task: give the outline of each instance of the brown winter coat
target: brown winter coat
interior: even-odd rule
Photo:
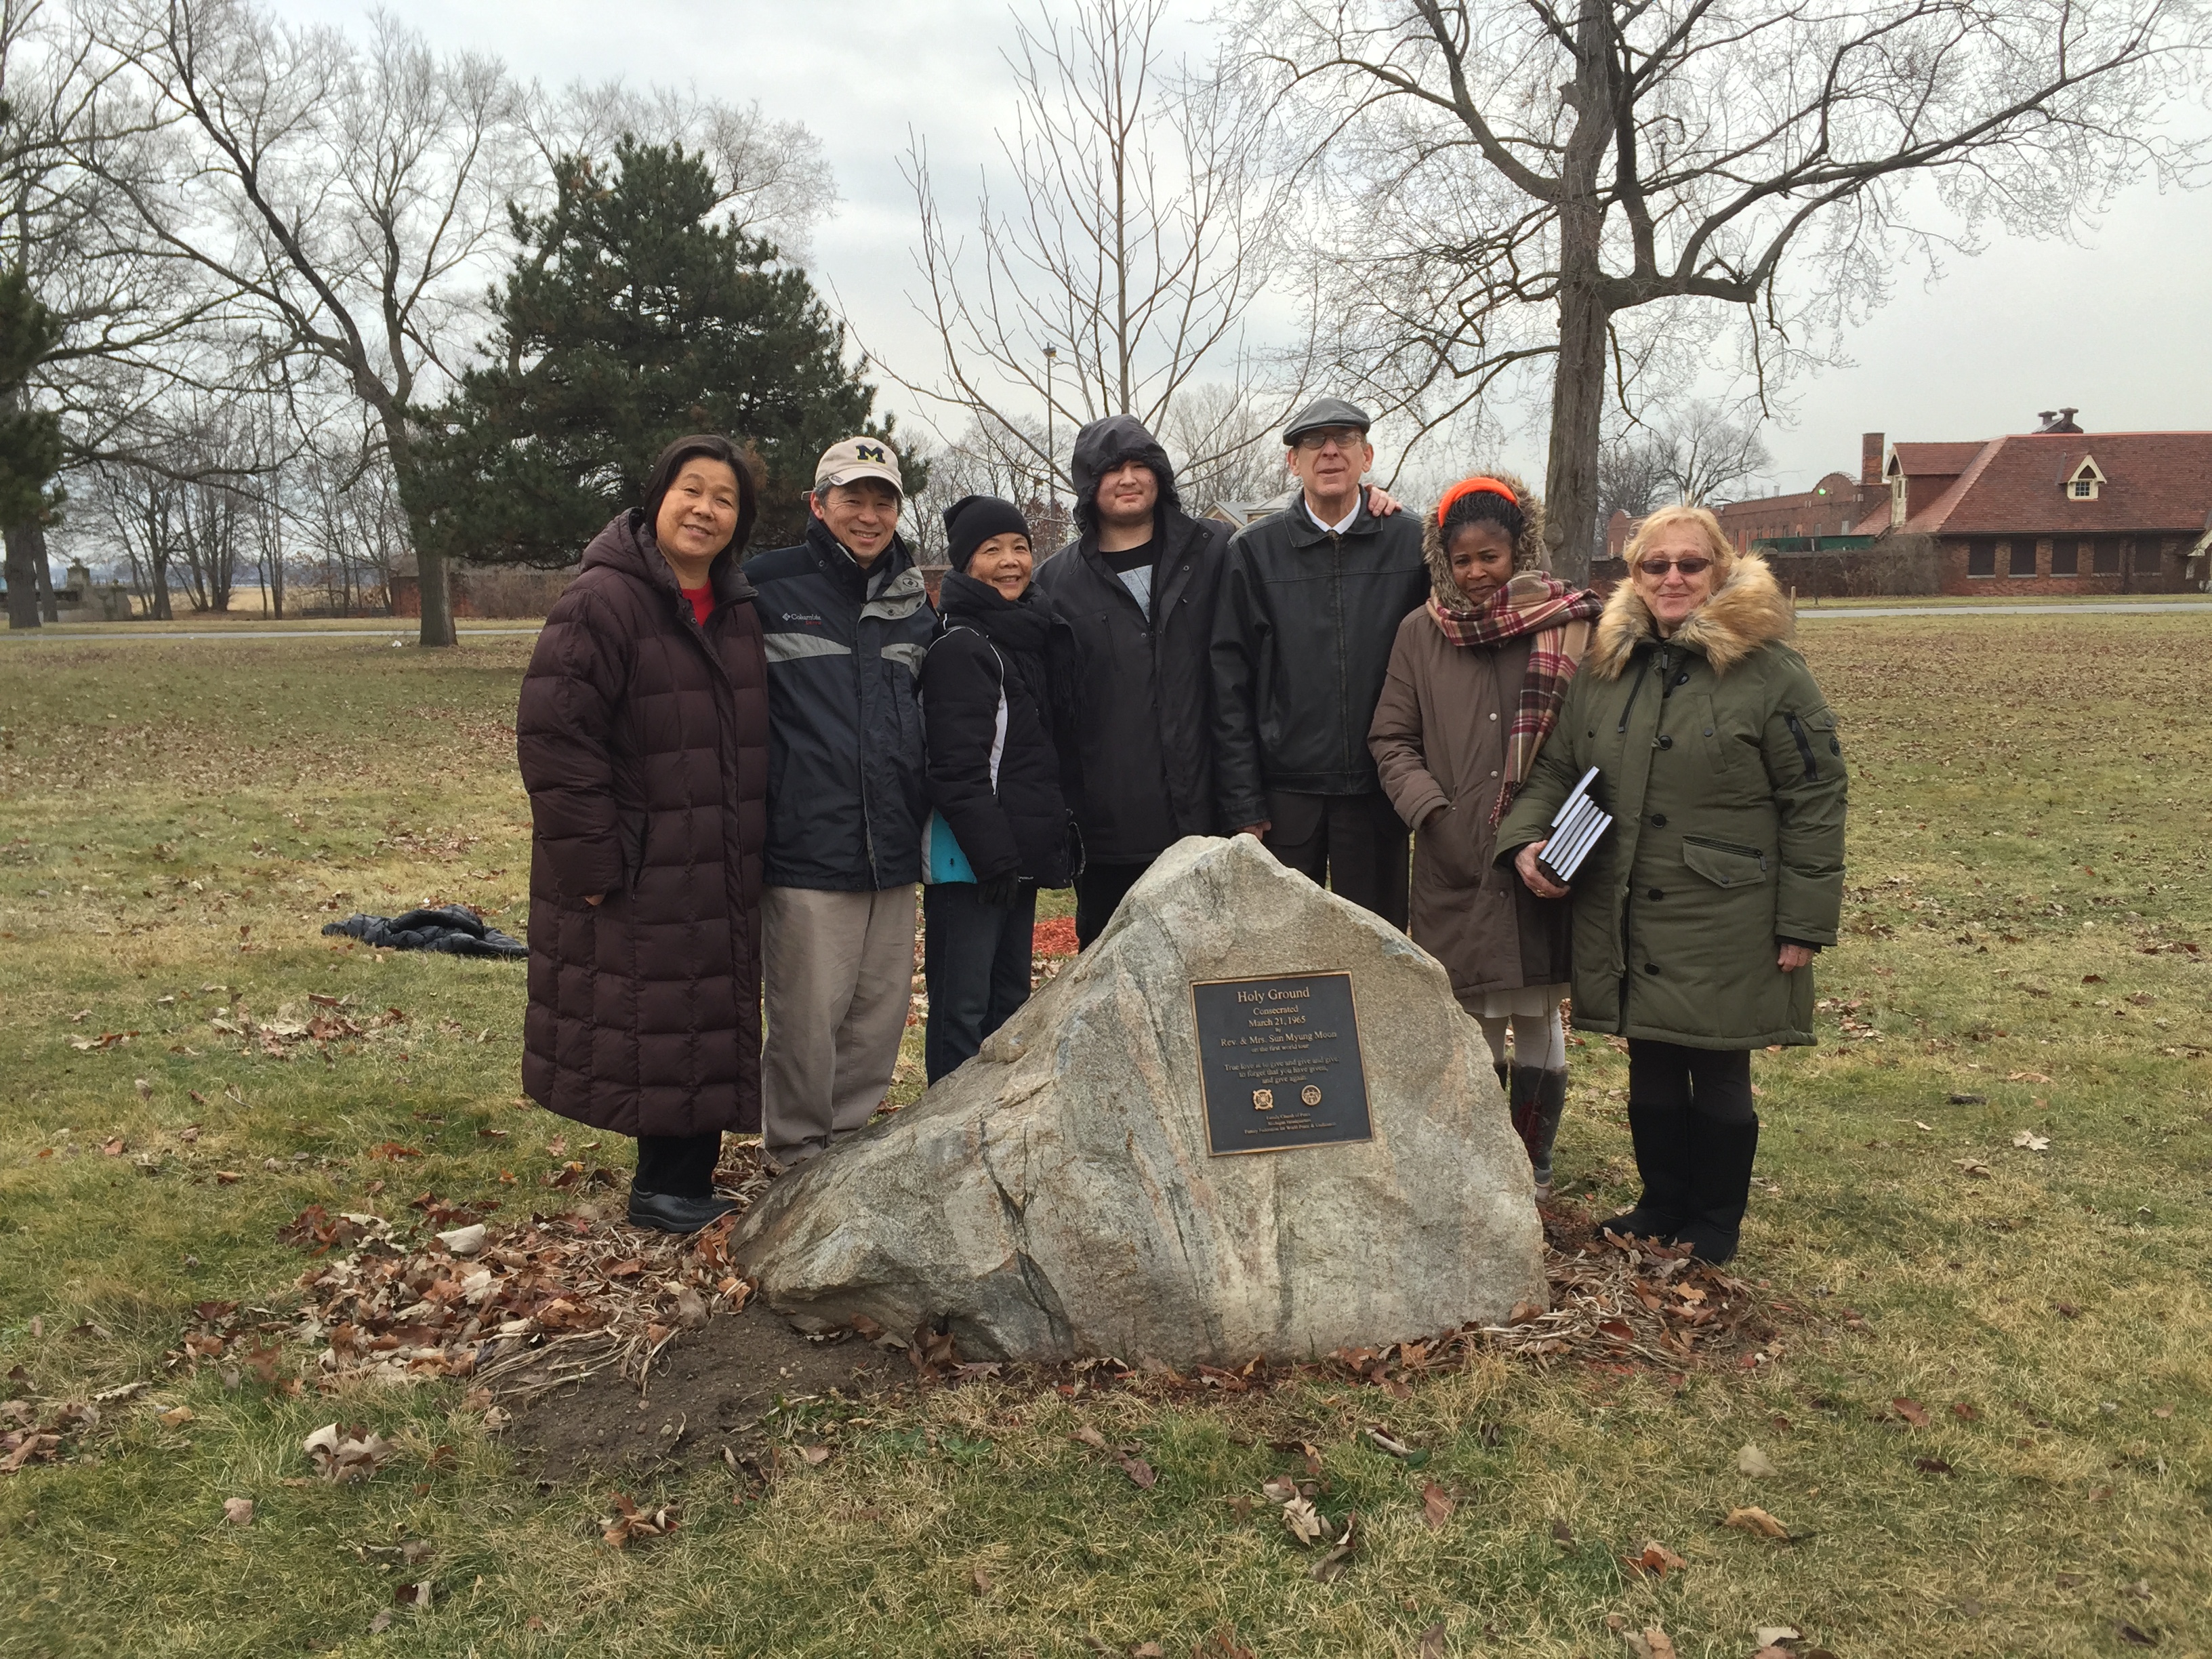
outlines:
[[[759,1127],[759,910],[767,819],[769,717],[763,632],[734,545],[711,567],[717,607],[702,630],[640,512],[614,520],[586,550],[581,574],[552,608],[526,674],[518,711],[518,752],[533,818],[529,981],[522,1078],[529,1097],[560,1115],[625,1135],[688,1136]]]
[[[1384,790],[1400,817],[1416,830],[1408,928],[1413,939],[1444,965],[1462,1005],[1477,1009],[1486,994],[1563,982],[1570,976],[1568,902],[1537,899],[1510,869],[1493,868],[1494,830],[1488,820],[1503,784],[1506,743],[1534,636],[1524,636],[1494,649],[1451,644],[1425,605],[1408,615],[1400,625],[1369,738]],[[1468,608],[1453,580],[1439,530],[1431,514],[1425,537],[1433,594],[1450,609]],[[1515,570],[1540,568],[1544,523],[1540,507],[1509,477],[1528,513],[1528,527],[1516,549]],[[1590,635],[1589,623],[1571,623],[1570,650],[1578,653]]]

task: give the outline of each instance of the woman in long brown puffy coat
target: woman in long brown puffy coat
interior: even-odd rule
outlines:
[[[534,820],[523,1083],[529,1096],[552,1111],[640,1142],[629,1212],[633,1224],[688,1233],[735,1207],[712,1194],[722,1133],[759,1127],[759,912],[766,823],[769,717],[763,632],[739,561],[757,508],[752,461],[726,438],[702,434],[678,441],[656,462],[641,507],[614,520],[585,550],[582,572],[552,608],[523,682],[517,746]]]
[[[1401,623],[1369,738],[1384,788],[1400,817],[1417,828],[1409,933],[1446,967],[1459,1001],[1483,1026],[1540,1196],[1549,1194],[1552,1152],[1565,1100],[1565,1054],[1558,1008],[1570,974],[1567,906],[1535,897],[1509,872],[1492,868],[1496,827],[1556,720],[1567,684],[1589,642],[1601,605],[1596,594],[1570,588],[1541,572],[1544,517],[1540,503],[1518,479],[1499,474],[1466,478],[1446,491],[1425,532],[1432,594]],[[1513,1036],[1511,1066],[1505,1060],[1508,1024]]]

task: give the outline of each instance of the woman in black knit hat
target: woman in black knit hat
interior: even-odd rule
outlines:
[[[1030,991],[1035,902],[1038,886],[1065,887],[1072,878],[1070,823],[1048,687],[1047,664],[1066,628],[1031,587],[1032,552],[1028,524],[1012,502],[970,495],[944,509],[951,566],[939,592],[940,630],[925,656],[921,681],[932,813],[924,835],[925,969],[930,1009],[924,1051],[931,1085],[962,1065],[1025,1000]]]

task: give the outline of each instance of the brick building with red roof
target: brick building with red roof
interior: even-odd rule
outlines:
[[[1937,549],[1942,592],[1960,596],[2191,592],[2204,586],[2212,538],[2212,432],[2084,433],[2068,410],[2046,413],[2041,429],[1973,443],[1898,443],[1892,447],[1884,474],[1889,498],[1856,527],[1861,536],[1927,536]]]

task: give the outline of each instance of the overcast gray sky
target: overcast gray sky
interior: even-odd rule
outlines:
[[[996,156],[994,124],[1010,109],[1011,80],[999,53],[1012,35],[1005,0],[913,0],[863,8],[740,0],[712,9],[676,0],[629,0],[619,7],[566,0],[386,0],[387,9],[440,46],[495,51],[519,73],[558,85],[580,77],[696,84],[702,92],[803,121],[823,140],[843,199],[815,235],[813,270],[872,349],[926,372],[933,350],[903,297],[913,286],[914,207],[898,167],[911,131],[926,136],[947,208],[965,203],[961,186]],[[1954,259],[1932,288],[1916,272],[1850,344],[1855,367],[1827,372],[1796,387],[1794,422],[1768,428],[1777,489],[1802,488],[1831,468],[1856,469],[1861,432],[1881,429],[1893,441],[1966,440],[2032,428],[2037,410],[2073,404],[2090,431],[2212,426],[2212,191],[2162,196],[2146,185],[2121,198],[2086,247],[1996,237],[1978,258]],[[352,0],[281,0],[283,16],[361,29],[365,9]],[[1544,434],[1529,429],[1507,458],[1540,472]]]

